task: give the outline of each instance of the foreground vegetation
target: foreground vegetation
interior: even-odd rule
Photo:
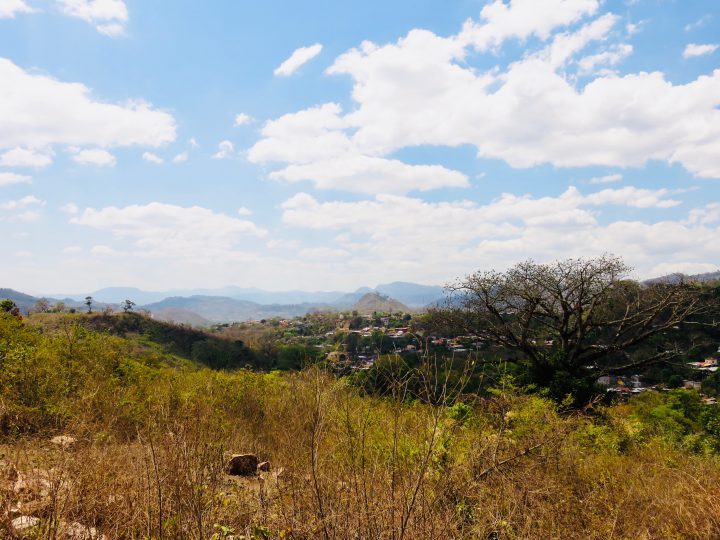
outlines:
[[[11,524],[19,515],[40,518],[36,527],[25,531],[40,538],[62,538],[81,526],[86,538],[103,533],[107,538],[704,538],[720,536],[720,502],[715,495],[720,476],[720,415],[717,408],[704,405],[697,393],[682,390],[638,396],[629,402],[571,412],[544,396],[523,394],[507,377],[484,396],[461,392],[463,380],[437,379],[435,366],[419,366],[411,389],[403,378],[388,386],[385,397],[366,396],[346,379],[332,378],[316,367],[293,373],[212,370],[193,361],[177,327],[174,345],[163,332],[116,335],[94,328],[85,315],[49,315],[22,320],[8,313],[0,317],[0,422],[2,465],[0,537],[17,535]],[[252,452],[271,462],[271,471],[243,480],[223,474],[228,452]],[[67,446],[50,444],[51,436],[70,435],[78,442]]]

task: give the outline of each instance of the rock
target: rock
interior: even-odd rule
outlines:
[[[260,462],[256,469],[259,471],[265,472],[269,472],[271,468],[270,463],[269,461]]]
[[[22,535],[27,532],[39,525],[40,519],[36,517],[32,516],[27,516],[23,515],[12,520],[11,526],[15,533]]]
[[[227,473],[234,476],[248,476],[255,475],[257,471],[259,461],[256,455],[252,454],[234,454],[231,458],[228,464]]]
[[[77,522],[73,522],[66,526],[64,533],[68,539],[81,540],[104,540],[106,537],[100,533],[93,527],[89,527]]]
[[[50,441],[51,443],[64,449],[68,449],[73,446],[74,446],[77,441],[75,438],[67,435],[61,435],[53,437]]]

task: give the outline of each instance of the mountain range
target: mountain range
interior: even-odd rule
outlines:
[[[362,313],[370,313],[374,311],[408,311],[422,308],[440,300],[443,295],[442,287],[403,282],[380,284],[376,288],[362,287],[352,292],[334,291],[268,291],[256,288],[227,287],[220,289],[205,289],[150,291],[126,287],[111,287],[85,293],[32,296],[9,289],[0,289],[0,298],[12,299],[25,313],[32,309],[39,298],[45,298],[52,304],[62,302],[68,307],[84,309],[84,298],[91,295],[96,311],[108,306],[116,308],[127,299],[134,301],[137,309],[147,309],[158,319],[184,323],[196,326],[205,326],[212,323],[298,316],[317,310],[356,310]]]

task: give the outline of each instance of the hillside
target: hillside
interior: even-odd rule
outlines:
[[[697,393],[681,390],[641,395],[615,407],[596,403],[591,412],[569,411],[541,395],[528,395],[505,383],[487,395],[460,395],[428,380],[429,371],[420,365],[408,377],[387,379],[398,391],[383,397],[358,391],[350,377],[341,382],[316,367],[300,372],[259,372],[248,369],[214,370],[174,357],[155,345],[207,355],[241,346],[231,340],[208,340],[207,333],[157,322],[138,315],[35,315],[23,320],[0,313],[0,445],[0,499],[6,503],[0,517],[0,538],[325,538],[447,538],[718,538],[720,505],[715,494],[719,480],[720,408],[704,404]],[[227,466],[232,455],[242,455],[254,466],[234,477]],[[427,381],[428,393],[412,381]]]
[[[281,305],[282,304],[263,305],[248,301],[234,299],[229,297],[209,296],[197,296],[185,297],[171,297],[155,303],[149,304],[143,307],[154,313],[156,312],[167,313],[168,308],[190,311],[211,322],[220,322],[258,320],[276,317],[291,317],[303,315],[314,309],[328,306],[313,304]]]
[[[211,321],[188,309],[180,308],[166,308],[162,309],[158,309],[152,312],[153,317],[160,321],[171,322],[179,324],[185,324],[194,327],[202,328],[212,325]]]
[[[376,292],[371,292],[364,295],[352,306],[352,310],[365,315],[371,314],[375,312],[391,313],[398,312],[411,312],[409,308],[397,300],[380,294]]]

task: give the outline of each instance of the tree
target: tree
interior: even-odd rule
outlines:
[[[92,313],[92,308],[93,298],[90,296],[86,296],[85,299],[84,303],[87,307],[88,309],[88,313]]]
[[[0,301],[0,313],[8,313],[16,317],[20,316],[20,312],[18,307],[13,300],[7,299],[3,299],[5,300]]]
[[[136,303],[128,299],[127,299],[122,303],[121,307],[125,313],[129,312],[132,312],[136,304]]]
[[[45,313],[50,311],[50,304],[48,300],[44,298],[40,298],[35,302],[33,310],[41,313]]]
[[[625,279],[630,269],[619,257],[607,256],[585,259],[570,259],[549,264],[540,264],[530,261],[518,264],[504,272],[489,271],[472,274],[448,287],[449,295],[446,307],[433,310],[429,319],[463,333],[475,335],[488,342],[516,352],[526,366],[529,382],[548,388],[553,396],[560,399],[569,393],[581,402],[593,393],[594,382],[599,375],[635,368],[655,362],[672,360],[683,352],[680,325],[708,315],[717,319],[717,307],[705,288],[688,282],[643,284]]]

